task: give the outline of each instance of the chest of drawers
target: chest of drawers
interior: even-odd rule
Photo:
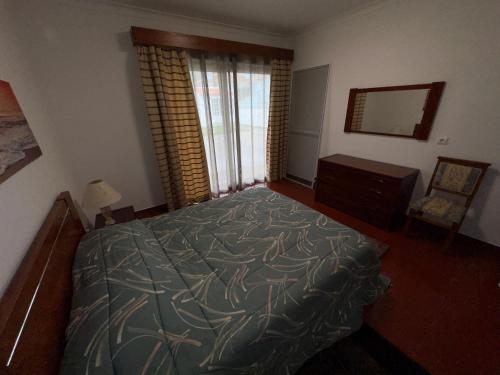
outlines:
[[[338,154],[319,159],[315,198],[319,201],[346,213],[359,218],[378,227],[388,230],[393,228],[404,218],[419,171],[417,169]]]

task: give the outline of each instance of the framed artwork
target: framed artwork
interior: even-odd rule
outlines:
[[[8,82],[0,80],[0,184],[4,181],[18,171],[23,168],[41,155],[41,150],[19,105],[12,89]]]

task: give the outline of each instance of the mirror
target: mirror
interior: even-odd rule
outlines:
[[[394,136],[419,139],[423,140],[427,139],[436,113],[445,82],[434,82],[429,84],[354,89],[350,90],[349,100],[346,117],[345,132],[350,132]]]

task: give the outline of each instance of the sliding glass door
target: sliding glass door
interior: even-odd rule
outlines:
[[[238,60],[229,57],[211,56],[190,56],[190,68],[208,162],[212,194],[216,196],[228,192],[242,189],[247,186],[264,181],[266,164],[265,158],[270,88],[270,67],[262,60]]]

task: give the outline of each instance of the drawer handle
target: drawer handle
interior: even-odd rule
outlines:
[[[382,193],[382,192],[373,188],[369,188],[369,191],[373,192],[379,195]]]
[[[372,180],[373,180],[380,183],[385,183],[385,181],[383,179],[379,178],[372,178]]]

